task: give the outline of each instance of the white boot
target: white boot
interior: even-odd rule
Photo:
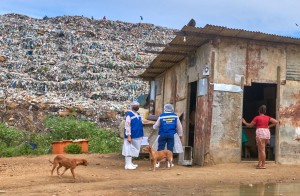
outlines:
[[[137,168],[138,166],[138,165],[133,163],[131,158],[131,165]]]
[[[138,166],[138,164],[133,164],[131,161],[132,166],[137,168]]]
[[[137,168],[133,166],[132,163],[132,157],[125,157],[125,169],[128,170],[126,169],[131,170],[133,170]]]

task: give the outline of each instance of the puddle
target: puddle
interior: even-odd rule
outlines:
[[[300,183],[298,182],[296,183],[272,183],[260,184],[238,185],[225,185],[214,187],[212,191],[211,190],[211,195],[222,196],[254,196],[252,195],[259,196],[293,196],[300,195]]]

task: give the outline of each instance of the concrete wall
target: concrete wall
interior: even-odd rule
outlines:
[[[281,94],[280,115],[279,113],[280,118],[279,141],[279,151],[278,162],[282,164],[300,164],[300,143],[294,139],[300,138],[300,95],[299,88],[300,90],[300,85],[299,81],[287,81],[286,84],[282,87]]]
[[[276,136],[278,149],[275,149],[278,162],[284,164],[291,164],[300,163],[300,143],[294,138],[300,138],[300,91],[300,81],[286,81],[286,67],[290,65],[296,66],[300,66],[300,47],[296,46],[289,46],[281,44],[266,43],[251,41],[221,39],[218,44],[214,45],[214,49],[217,55],[213,81],[217,83],[231,84],[240,85],[240,75],[245,77],[245,85],[251,85],[251,82],[266,83],[277,83],[277,66],[280,67],[280,93],[278,118],[282,122],[277,127],[279,132]],[[242,112],[242,99],[243,94],[226,92],[220,92],[214,91],[213,102],[211,140],[210,151],[215,162],[232,162],[240,160],[240,120]]]
[[[280,108],[279,113],[280,125],[278,141],[278,162],[282,164],[300,164],[300,143],[296,139],[300,138],[300,81],[289,81],[287,80],[285,85],[281,85],[280,98]],[[286,60],[287,66],[291,65],[300,67],[300,47],[296,46],[288,46],[286,50],[287,58]]]
[[[235,162],[239,162],[241,158],[241,123],[240,119],[242,118],[242,103],[243,93],[214,90],[213,93],[212,114],[211,131],[209,154],[214,163]],[[214,67],[212,67],[213,71],[212,84],[241,85],[241,77],[243,76],[246,63],[247,45],[244,41],[238,40],[220,39],[217,43],[213,43],[213,50],[216,54]]]
[[[251,85],[251,81],[255,81],[268,83],[277,82],[277,66],[280,66],[281,70],[281,80],[285,80],[286,66],[286,45],[277,45],[269,43],[248,43],[246,50],[246,68],[245,72],[246,84],[244,85]]]
[[[189,83],[192,82],[196,81],[200,78],[204,76],[202,75],[204,67],[206,64],[210,64],[211,58],[210,60],[211,54],[211,45],[209,44],[205,44],[198,49],[195,54],[195,61],[193,64],[189,65],[187,65],[187,74],[189,78]],[[189,63],[188,61],[185,63]]]
[[[242,40],[236,39],[226,39],[224,38],[219,40],[218,44],[214,45],[214,49],[217,55],[216,62],[217,62],[214,68],[214,83],[219,83],[240,85],[240,80],[241,76],[245,76],[245,85],[251,85],[251,82],[256,82],[273,83],[277,81],[277,66],[281,66],[281,80],[285,80],[286,64],[286,45],[277,45],[270,43],[259,42]]]
[[[215,84],[222,84],[241,85],[241,77],[245,77],[245,85],[251,85],[252,82],[265,83],[277,83],[277,66],[281,66],[281,80],[285,80],[286,62],[286,46],[278,44],[267,43],[254,41],[250,41],[235,39],[228,39],[222,38],[213,44],[216,54],[216,62],[213,73],[214,73],[213,82]],[[210,147],[210,152],[215,163],[232,162],[236,162],[240,161],[241,153],[240,148],[241,142],[241,125],[243,98],[243,93],[230,92],[214,91],[212,114],[212,125]]]
[[[215,91],[213,96],[212,121],[212,126],[210,142],[210,156],[214,163],[235,162],[239,162],[241,159],[241,120],[242,116],[241,109],[241,105],[242,97],[241,93],[224,92],[220,91]]]
[[[214,67],[212,68],[214,73],[213,78],[213,83],[224,84],[231,84],[240,85],[240,82],[241,76],[245,75],[244,71],[246,64],[246,53],[247,43],[244,42],[246,41],[237,40],[221,39],[217,43],[213,45],[214,47],[213,51],[215,51],[216,56],[215,60],[216,62]]]

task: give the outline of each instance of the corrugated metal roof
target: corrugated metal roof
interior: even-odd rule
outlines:
[[[207,42],[211,39],[218,37],[225,37],[247,39],[279,43],[288,44],[293,44],[300,45],[300,39],[285,36],[281,36],[259,32],[242,30],[243,29],[233,29],[225,27],[219,26],[209,25],[204,26],[206,27],[200,28],[188,26],[184,26],[179,32],[175,32],[176,36],[151,63],[149,67],[140,75],[143,78],[152,78],[157,76],[181,61],[188,56],[194,52],[202,45]]]

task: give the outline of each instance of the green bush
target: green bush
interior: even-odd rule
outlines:
[[[62,117],[52,116],[46,119],[46,126],[51,129],[51,136],[54,141],[66,140],[85,139],[89,140],[89,153],[105,153],[120,152],[121,148],[122,140],[119,136],[117,131],[98,128],[96,124],[92,122],[84,120],[78,120],[73,117]]]
[[[118,136],[118,132],[117,131],[101,129],[99,129],[90,134],[94,136],[90,138],[89,139],[89,150],[90,152],[99,153],[105,153],[120,152],[121,150],[122,143],[122,139]]]
[[[46,133],[42,132],[44,133],[35,133],[31,134],[30,139],[30,143],[36,144],[37,148],[33,150],[32,150],[31,154],[38,155],[48,154],[51,153],[52,148],[51,144],[52,140],[52,137],[50,133]]]
[[[11,157],[18,156],[17,152],[15,147],[10,147],[3,149],[0,153],[0,157]]]
[[[31,154],[32,150],[31,151],[31,146],[29,144],[23,143],[21,145],[12,147],[7,147],[0,149],[0,157],[12,157],[24,155],[28,155]]]
[[[51,153],[52,147],[51,143],[54,141],[66,140],[85,139],[89,140],[89,153],[106,153],[121,152],[122,140],[119,136],[118,132],[114,130],[100,129],[96,124],[86,120],[78,120],[73,117],[63,117],[51,116],[46,119],[46,127],[51,131],[47,133],[32,133],[19,130],[15,128],[8,127],[4,124],[0,122],[0,157],[11,157],[23,155],[38,155],[47,154]],[[81,146],[80,148],[80,152],[76,151],[75,148],[79,149],[77,145],[76,147],[72,147],[68,153],[81,153]],[[37,148],[36,149],[32,149],[31,143],[36,144]],[[66,149],[66,153],[67,151],[70,149]]]
[[[89,137],[89,131],[96,129],[97,129],[96,124],[93,123],[88,121],[80,120],[75,119],[77,118],[71,117],[62,117],[52,116],[46,119],[46,126],[50,128],[51,130],[51,134],[52,138],[54,141],[67,140],[84,139]]]
[[[7,147],[6,143],[4,143],[4,142],[0,140],[0,155],[2,151]]]
[[[27,155],[31,154],[32,150],[32,149],[31,145],[27,143],[24,143],[19,146],[17,151],[16,152],[17,155]]]
[[[0,122],[0,157],[9,157],[25,155],[33,154],[36,155],[47,154],[52,151],[51,150],[51,141],[52,141],[50,133],[32,133],[24,131],[22,131],[12,127],[8,127],[4,124]],[[31,143],[33,143],[37,145],[37,149],[32,149]]]
[[[17,146],[15,145],[20,145],[24,140],[24,136],[22,132],[14,128],[8,127],[5,124],[1,123],[0,123],[0,141],[6,145],[8,147]]]
[[[64,147],[64,151],[67,153],[72,154],[79,154],[83,151],[81,151],[81,146],[79,144],[75,143],[72,143]]]

